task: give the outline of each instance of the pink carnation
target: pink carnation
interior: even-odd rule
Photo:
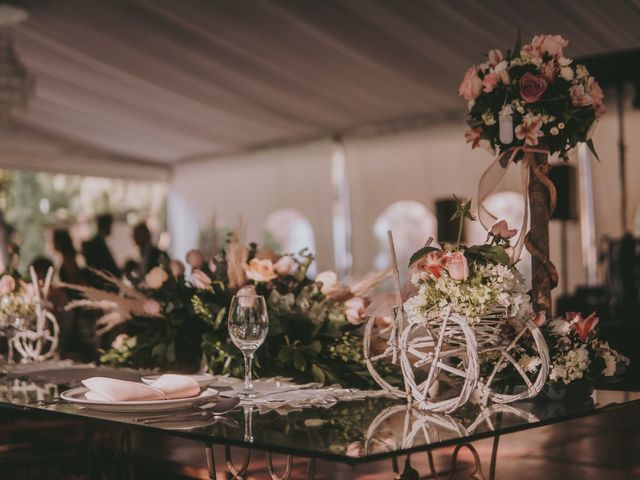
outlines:
[[[478,66],[473,66],[467,71],[463,80],[459,87],[458,91],[459,95],[463,97],[469,101],[474,100],[480,95],[482,88],[482,81],[478,75],[479,70],[480,70]]]

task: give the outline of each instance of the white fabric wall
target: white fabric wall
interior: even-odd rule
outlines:
[[[262,224],[267,215],[279,207],[295,207],[310,219],[315,231],[321,269],[332,267],[330,158],[332,146],[329,140],[308,144],[178,166],[175,171],[170,198],[170,223],[175,254],[181,256],[196,243],[198,229],[214,211],[228,219],[242,212],[249,222],[249,238],[260,240]],[[350,189],[354,274],[364,273],[372,268],[377,246],[372,232],[375,220],[385,207],[398,200],[417,200],[435,212],[435,200],[453,193],[469,198],[475,195],[478,178],[493,158],[485,150],[472,150],[464,143],[464,124],[450,124],[427,129],[376,137],[345,139]],[[603,118],[593,139],[602,161],[592,160],[595,188],[597,236],[619,236],[623,230],[620,225],[616,118],[613,112]],[[629,209],[628,225],[632,225],[636,207],[640,201],[640,137],[634,134],[640,125],[640,111],[631,110],[627,116],[628,171]],[[585,273],[581,263],[580,232],[578,222],[568,225],[569,245],[569,289],[585,282]],[[560,267],[559,225],[553,222],[551,235],[552,260]],[[519,190],[519,179],[515,170],[501,187],[506,190]]]
[[[268,150],[204,162],[192,163],[176,168],[169,193],[169,221],[172,240],[172,253],[178,258],[183,258],[186,252],[197,245],[198,233],[210,220],[214,213],[221,222],[233,227],[241,214],[247,222],[247,240],[261,242],[263,238],[263,224],[268,215],[279,208],[292,207],[304,215],[311,223],[314,229],[320,269],[332,267],[333,259],[331,220],[331,177],[330,162],[332,147],[331,142],[323,141],[291,148]]]

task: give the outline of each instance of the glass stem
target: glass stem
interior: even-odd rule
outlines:
[[[245,370],[244,387],[245,390],[252,390],[252,368],[253,352],[245,352],[244,355]]]

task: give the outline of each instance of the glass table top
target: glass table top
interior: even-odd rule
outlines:
[[[152,415],[110,413],[95,411],[67,403],[37,404],[31,402],[58,397],[62,391],[77,384],[73,376],[86,378],[86,372],[71,369],[63,373],[64,381],[57,374],[54,382],[47,381],[44,375],[9,375],[0,379],[0,407],[18,409],[33,415],[60,415],[92,422],[105,427],[124,426],[216,444],[225,444],[299,456],[321,458],[352,464],[367,462],[418,451],[422,451],[551,424],[585,416],[605,413],[615,409],[640,405],[640,392],[613,390],[596,390],[592,396],[580,400],[566,401],[535,400],[518,402],[507,405],[493,404],[483,408],[469,403],[451,415],[422,412],[408,407],[405,401],[388,398],[374,398],[340,402],[330,408],[314,407],[282,414],[275,411],[260,413],[252,406],[240,406],[221,417],[186,415],[183,411],[159,419]],[[140,373],[123,371],[120,376],[136,376]],[[150,418],[155,420],[145,425]]]

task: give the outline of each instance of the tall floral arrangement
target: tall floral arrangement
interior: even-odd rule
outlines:
[[[584,141],[595,155],[595,150],[591,136],[597,121],[605,112],[603,91],[598,83],[585,67],[563,53],[569,42],[560,35],[535,35],[529,43],[522,44],[519,33],[514,49],[503,51],[495,49],[488,52],[486,61],[468,69],[459,88],[459,94],[467,100],[468,112],[467,122],[470,128],[464,135],[473,148],[481,146],[498,156],[482,176],[478,188],[479,219],[487,229],[496,218],[483,206],[484,199],[495,189],[511,164],[520,162],[523,172],[523,192],[526,204],[523,224],[528,225],[527,215],[530,210],[530,230],[517,243],[517,253],[524,244],[532,255],[533,304],[536,310],[543,310],[551,317],[551,291],[558,283],[558,273],[549,256],[549,221],[556,204],[557,193],[553,183],[548,176],[550,154],[557,154],[567,161],[569,151]]]
[[[230,339],[227,329],[227,313],[233,294],[253,292],[266,297],[269,314],[269,330],[267,339],[257,352],[254,363],[255,373],[260,376],[289,376],[300,382],[315,381],[365,387],[373,385],[364,363],[360,332],[368,302],[367,295],[387,274],[373,274],[349,287],[342,284],[334,272],[325,271],[310,279],[308,272],[315,257],[304,250],[296,254],[281,254],[261,249],[255,244],[245,245],[240,231],[236,230],[230,236],[224,248],[210,259],[196,249],[187,253],[186,266],[177,259],[153,269],[134,287],[112,277],[111,282],[117,292],[101,291],[81,286],[74,286],[85,298],[71,304],[70,308],[94,308],[104,312],[99,322],[105,329],[124,328],[126,333],[119,335],[111,348],[102,355],[101,362],[118,366],[188,370],[194,370],[203,366],[215,373],[227,373],[241,377],[243,370],[242,356]]]
[[[521,45],[519,40],[512,51],[503,52],[497,49],[489,51],[486,62],[473,66],[467,71],[458,93],[468,101],[468,117],[467,122],[470,128],[464,135],[473,148],[481,146],[493,151],[504,151],[513,146],[537,147],[543,145],[551,154],[557,153],[566,158],[567,152],[581,142],[586,142],[593,151],[591,136],[594,124],[605,112],[603,90],[585,66],[564,55],[568,42],[561,35],[535,35],[530,43]]]

